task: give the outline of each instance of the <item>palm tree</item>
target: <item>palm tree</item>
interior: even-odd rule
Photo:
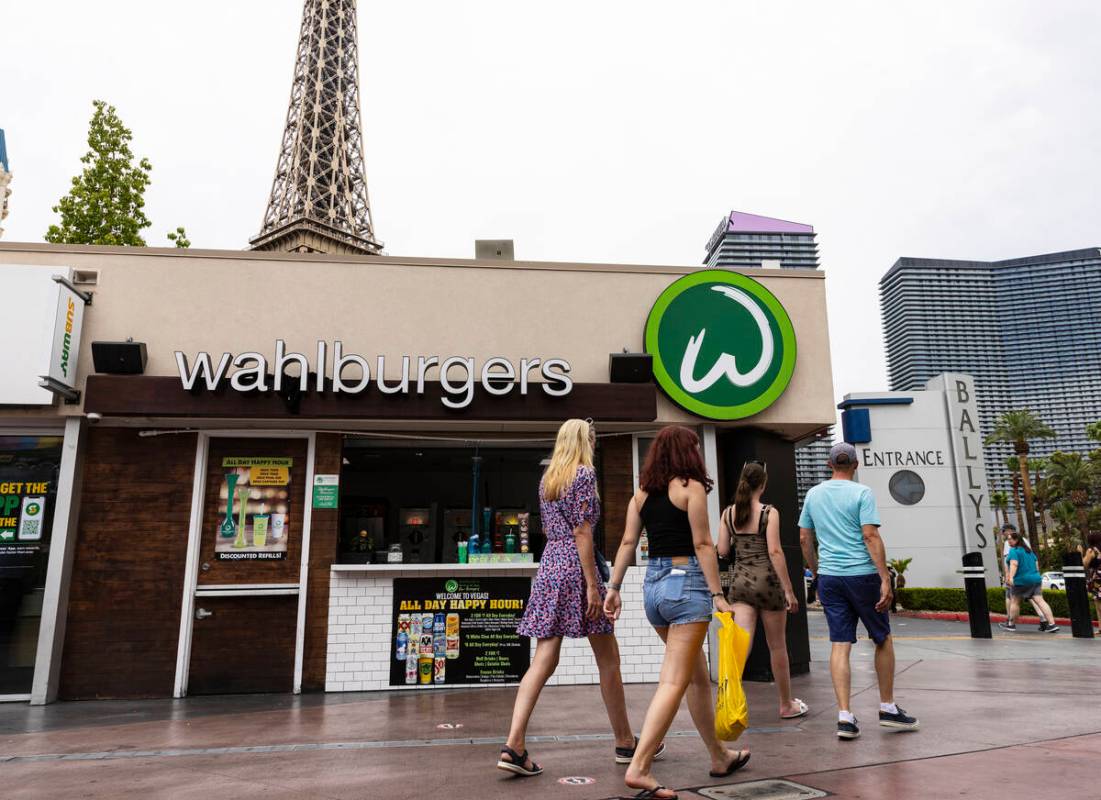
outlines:
[[[1058,452],[1052,455],[1048,473],[1051,480],[1075,509],[1081,538],[1084,546],[1088,534],[1089,502],[1090,491],[1094,485],[1096,465],[1085,459],[1078,453],[1066,453]]]
[[[1012,476],[1012,490],[1014,501],[1015,513],[1017,521],[1017,529],[1024,535],[1026,532],[1022,508],[1020,486],[1020,464],[1019,459],[1015,456],[1010,456],[1005,462],[1007,468]]]
[[[1033,439],[1052,438],[1057,434],[1032,412],[1028,410],[1014,410],[1005,412],[997,421],[991,434],[985,438],[985,443],[1002,442],[1011,443],[1018,458],[1026,515],[1027,528],[1031,541],[1035,541],[1035,522],[1032,497],[1032,487],[1029,475],[1028,463],[1029,441]]]
[[[1048,518],[1047,513],[1056,495],[1057,489],[1050,477],[1044,477],[1043,472],[1047,471],[1046,459],[1042,469],[1035,461],[1031,463],[1036,469],[1037,478],[1033,488],[1033,498],[1041,535],[1040,544],[1045,548],[1049,545]]]
[[[1002,526],[1007,525],[1009,521],[1008,514],[1008,494],[1003,491],[993,491],[990,496],[990,503],[992,508],[996,514],[1000,512]]]

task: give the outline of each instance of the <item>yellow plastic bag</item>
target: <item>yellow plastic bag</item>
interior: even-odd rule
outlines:
[[[748,726],[748,710],[746,697],[741,682],[742,673],[747,659],[751,642],[749,634],[735,623],[731,614],[727,612],[716,612],[715,616],[721,624],[718,634],[718,689],[715,719],[715,733],[721,741],[735,741]]]

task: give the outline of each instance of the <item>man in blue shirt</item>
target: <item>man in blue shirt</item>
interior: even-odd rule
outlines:
[[[876,645],[875,663],[880,695],[879,721],[881,726],[902,730],[917,730],[920,723],[896,705],[893,696],[895,660],[888,613],[892,592],[884,545],[879,533],[880,520],[873,493],[868,487],[854,481],[859,462],[857,452],[850,443],[838,443],[830,450],[831,479],[814,487],[807,493],[800,518],[800,538],[805,561],[818,578],[818,597],[826,616],[832,645],[830,668],[839,710],[837,736],[843,739],[856,739],[860,734],[857,721],[850,709],[851,679],[850,657],[859,619]]]

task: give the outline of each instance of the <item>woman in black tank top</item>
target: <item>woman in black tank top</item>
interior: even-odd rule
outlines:
[[[649,560],[644,588],[645,610],[649,620],[666,645],[659,684],[648,711],[635,754],[624,779],[628,787],[651,791],[650,797],[659,800],[675,797],[674,793],[660,785],[650,774],[653,758],[686,693],[694,722],[711,758],[711,777],[726,777],[749,761],[749,752],[728,749],[715,735],[714,704],[709,674],[702,648],[714,607],[722,612],[731,610],[721,591],[716,553],[709,529],[706,496],[712,486],[700,453],[698,436],[687,428],[672,426],[664,428],[653,441],[640,476],[640,487],[629,504],[625,531],[618,551],[605,603],[606,614],[616,620],[623,606],[619,590],[644,525],[649,541]]]

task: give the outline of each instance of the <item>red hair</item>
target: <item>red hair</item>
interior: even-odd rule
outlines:
[[[699,447],[700,441],[696,433],[684,426],[667,426],[660,431],[650,446],[640,474],[640,488],[649,493],[667,491],[670,482],[676,479],[684,481],[695,480],[702,484],[707,492],[711,491],[713,483],[707,472]]]

